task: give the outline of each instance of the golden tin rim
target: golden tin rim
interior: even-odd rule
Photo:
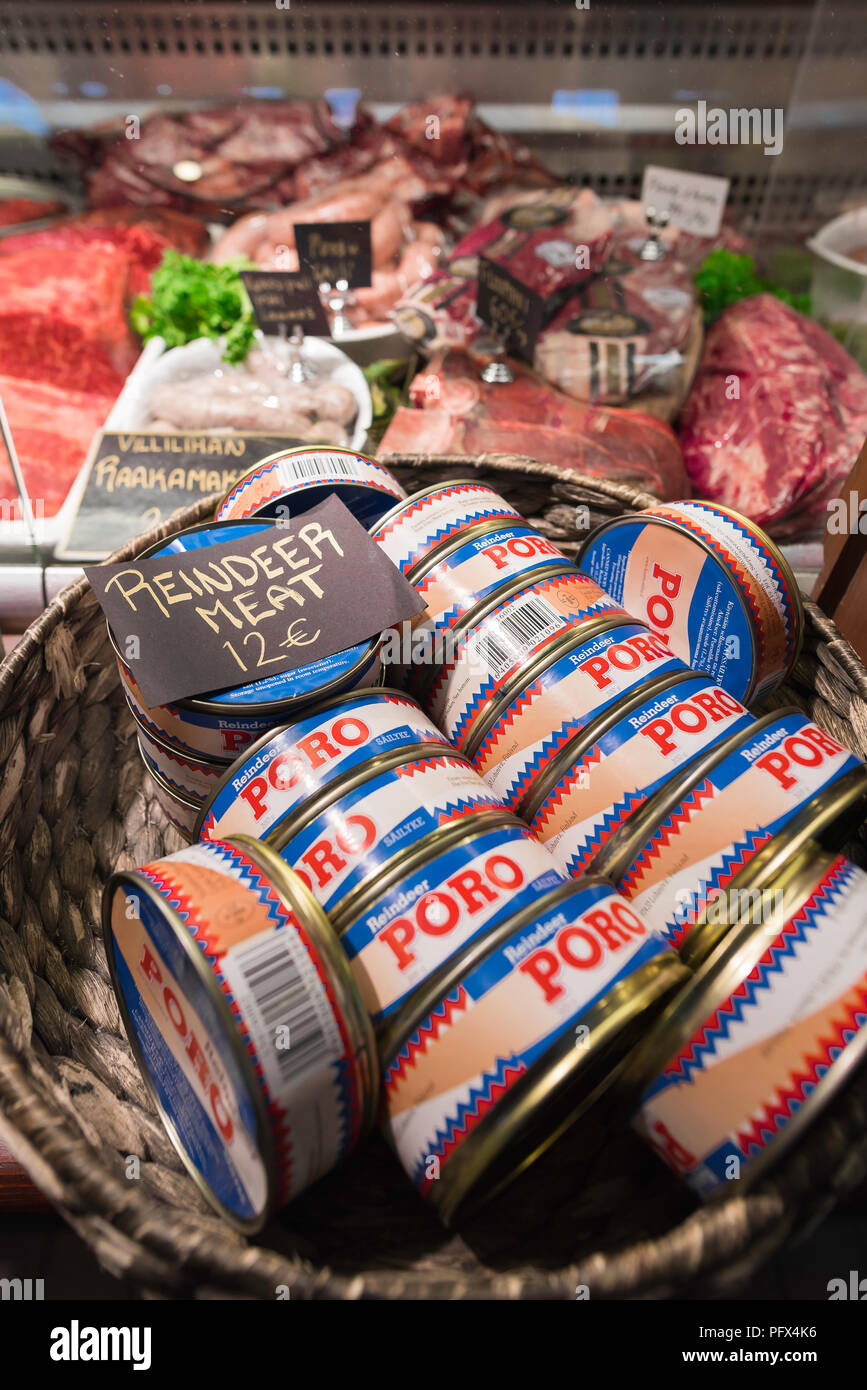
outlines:
[[[271,701],[242,703],[236,705],[194,697],[186,697],[168,702],[168,706],[228,718],[234,716],[239,718],[283,714],[304,707],[304,694]],[[172,541],[195,532],[223,527],[233,527],[254,525],[277,526],[277,521],[269,518],[252,517],[208,521],[184,528],[154,544],[133,558],[140,560],[150,558]],[[353,674],[363,668],[382,644],[385,635],[381,631],[369,639],[357,661],[346,671],[335,677],[316,694],[316,700],[327,698],[328,691],[336,687],[342,691]],[[119,651],[111,626],[105,622],[110,643],[118,662],[126,668],[126,661]],[[246,682],[230,688],[239,689],[256,682]],[[290,675],[291,670],[282,674]],[[362,646],[361,642],[352,645]]]
[[[379,754],[354,766],[312,796],[307,798],[263,836],[263,842],[267,843],[279,853],[299,832],[346,794],[363,786],[377,776],[420,758],[446,757],[457,760],[471,768],[469,761],[447,744],[430,741],[419,741],[388,753]]]
[[[590,544],[606,531],[644,520],[645,524],[650,522],[685,534],[721,568],[731,582],[732,589],[746,622],[746,629],[749,634],[752,663],[751,677],[744,693],[736,697],[745,705],[749,704],[759,683],[759,667],[761,656],[759,650],[756,626],[742,589],[731,572],[709,544],[701,537],[683,529],[674,519],[657,515],[653,508],[648,508],[636,513],[610,517],[599,525],[583,542],[578,552],[576,563],[580,564]],[[766,678],[767,672],[761,678]]]
[[[530,824],[550,793],[576,760],[580,757],[611,729],[648,701],[668,690],[695,678],[713,680],[704,673],[687,669],[682,671],[664,672],[651,677],[621,701],[616,700],[588,723],[584,725],[575,733],[530,786],[519,802],[515,813]]]
[[[688,975],[674,952],[657,956],[614,985],[590,1010],[577,1018],[589,1031],[589,1043],[577,1048],[568,1029],[465,1139],[429,1190],[432,1201],[446,1225],[492,1198],[543,1155],[572,1125],[615,1086],[633,1028]],[[561,1108],[550,1131],[544,1120],[559,1098]],[[481,1198],[475,1199],[479,1184],[486,1178],[493,1183]]]
[[[750,861],[739,870],[726,886],[726,893],[760,892],[773,887],[779,877],[786,874],[790,861],[798,857],[811,842],[821,846],[823,853],[843,844],[867,797],[867,767],[859,766],[817,791]],[[680,946],[680,956],[690,968],[699,968],[733,928],[724,918],[710,917],[708,907],[689,931]]]
[[[529,582],[525,576],[508,579],[462,615],[449,631],[455,645],[478,623],[487,617],[505,601],[552,578],[571,576],[579,572],[576,564],[568,560],[563,564],[553,563],[542,567]],[[424,679],[420,678],[411,690],[415,698],[422,702],[439,673],[439,667],[430,667]]]
[[[209,1205],[235,1229],[252,1235],[263,1228],[273,1211],[278,1180],[275,1146],[261,1089],[254,1068],[226,998],[206,957],[173,907],[138,870],[117,870],[107,880],[102,899],[102,926],[103,942],[111,979],[127,1038],[146,1089],[172,1144],[197,1188]],[[111,923],[111,910],[116,892],[124,887],[151,899],[169,924],[209,1001],[224,1025],[223,1033],[246,1084],[247,1096],[253,1107],[256,1127],[255,1142],[266,1173],[266,1197],[261,1213],[245,1219],[224,1206],[194,1163],[174,1122],[165,1110],[141,1048],[120,984]]]
[[[794,706],[785,706],[759,717],[745,730],[738,730],[711,748],[697,761],[687,764],[680,777],[673,778],[661,787],[618,828],[590,863],[592,869],[618,882],[638,850],[685,796],[711,771],[731,753],[760,734],[767,726],[792,714],[803,715],[803,711]]]
[[[801,909],[836,856],[823,850],[817,841],[806,839],[782,870],[779,879],[784,898],[780,909],[774,911],[770,920],[757,925],[741,916],[731,924],[730,932],[700,962],[688,982],[672,998],[622,1065],[619,1088],[631,1109],[638,1107],[644,1091],[707,1017],[723,1003],[758,962],[789,920]],[[867,1026],[852,1039],[772,1143],[747,1164],[738,1182],[749,1187],[774,1165],[822,1107],[828,1104],[867,1048]],[[722,1187],[709,1196],[712,1201],[726,1195]]]
[[[473,757],[482,743],[508,706],[521,691],[568,653],[593,640],[601,634],[620,626],[632,625],[646,627],[642,622],[613,614],[602,614],[587,620],[578,627],[568,628],[512,675],[503,688],[483,703],[470,726],[464,743],[468,756]]]
[[[280,449],[250,465],[236,480],[217,502],[214,515],[226,504],[229,498],[238,486],[258,470],[283,458],[311,452],[324,452],[350,455],[389,472],[387,468],[372,458],[347,446],[333,446],[320,443],[294,446],[284,449]],[[361,487],[371,487],[371,484],[361,479],[351,481]],[[253,516],[243,518],[230,518],[226,520],[241,520],[245,522],[263,518]],[[310,479],[311,487],[323,485],[319,480]],[[400,486],[398,479],[393,480]]]
[[[329,981],[352,1043],[362,1100],[362,1120],[359,1137],[373,1124],[378,1102],[379,1071],[374,1033],[369,1015],[363,1005],[346,956],[339,944],[327,915],[312,893],[280,856],[266,844],[248,835],[229,835],[223,843],[240,846],[247,857],[256,862],[286,904],[295,912],[315,942],[317,952],[327,964]]]
[[[370,908],[383,893],[392,890],[408,873],[413,873],[432,858],[466,839],[489,832],[500,824],[514,826],[515,818],[509,811],[486,807],[473,814],[471,826],[464,819],[439,826],[409,847],[411,851],[396,869],[393,860],[386,861],[382,866],[381,872],[364,884],[364,891],[352,902],[352,916],[347,920],[341,901],[329,915],[330,924],[338,937],[342,937]],[[482,829],[473,828],[483,819],[486,823]],[[521,823],[522,831],[528,828]],[[431,843],[435,849],[430,852]]]
[[[224,773],[215,784],[198,820],[195,829],[196,839],[200,836],[204,821],[214,801],[238,774],[239,764],[245,763],[276,737],[293,728],[298,723],[311,717],[317,717],[372,693],[397,697],[414,705],[423,713],[412,696],[393,687],[381,686],[363,686],[317,701],[299,711],[297,719],[273,726],[264,732],[245,748],[232,763],[219,765],[224,767]]]

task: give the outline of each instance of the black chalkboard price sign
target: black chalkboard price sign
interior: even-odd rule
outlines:
[[[297,325],[305,335],[326,337],[330,336],[330,327],[313,276],[308,269],[297,272],[265,271],[241,271],[241,277],[250,299],[260,329],[267,334],[276,334],[283,330],[290,334]]]
[[[207,495],[226,492],[249,467],[275,453],[304,444],[300,438],[262,434],[153,433],[145,431],[101,432],[95,438],[83,484],[77,487],[73,513],[63,541],[55,552],[58,559],[70,561],[100,560],[118,546]]]
[[[333,222],[321,223],[297,224],[293,227],[300,265],[309,269],[318,285],[324,283],[334,287],[344,281],[349,289],[370,287],[372,275],[371,222]]]

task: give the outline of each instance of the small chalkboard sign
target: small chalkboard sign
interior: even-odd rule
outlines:
[[[532,363],[536,341],[545,321],[545,302],[540,294],[516,279],[508,270],[481,255],[478,262],[477,316],[490,327],[506,349]]]
[[[295,240],[300,264],[310,270],[317,284],[335,286],[344,281],[349,289],[367,287],[371,285],[372,271],[371,222],[333,222],[329,223],[297,223],[294,228]]]
[[[85,476],[75,489],[78,499],[66,536],[56,551],[56,558],[69,561],[100,560],[127,540],[161,522],[176,511],[214,493],[225,493],[243,473],[256,463],[284,449],[297,447],[305,442],[295,437],[250,433],[212,434],[196,433],[154,433],[145,431],[101,432],[95,438]]]
[[[329,657],[425,610],[425,601],[341,501],[333,495],[286,527],[276,522],[242,535],[226,525],[226,540],[200,549],[89,567],[85,570],[120,650],[133,665],[136,680],[149,707],[254,681]]]
[[[311,272],[305,269],[297,272],[267,271],[242,271],[241,277],[250,299],[259,326],[265,334],[279,333],[284,328],[289,334],[298,325],[305,335],[330,337],[330,326]]]

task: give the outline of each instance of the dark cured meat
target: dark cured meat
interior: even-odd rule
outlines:
[[[770,295],[759,295],[727,309],[709,331],[702,360],[681,417],[680,434],[686,465],[695,494],[724,503],[783,537],[821,528],[826,518],[826,501],[836,495],[855,461],[867,433],[867,376],[824,329]]]

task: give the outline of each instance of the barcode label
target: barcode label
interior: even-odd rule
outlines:
[[[339,1030],[323,988],[300,938],[287,926],[231,949],[224,958],[223,971],[250,1030],[271,1091],[278,1098],[303,1077],[343,1054]]]
[[[529,595],[522,599],[518,599],[498,613],[487,620],[484,630],[479,632],[467,645],[471,650],[471,659],[481,660],[498,679],[519,662],[540,643],[563,626],[563,618],[545,599],[537,595]]]
[[[314,459],[290,458],[284,459],[281,463],[281,471],[288,473],[300,480],[317,479],[323,477],[337,477],[353,479],[369,479],[369,466],[362,461],[342,455],[326,454],[317,454]]]

